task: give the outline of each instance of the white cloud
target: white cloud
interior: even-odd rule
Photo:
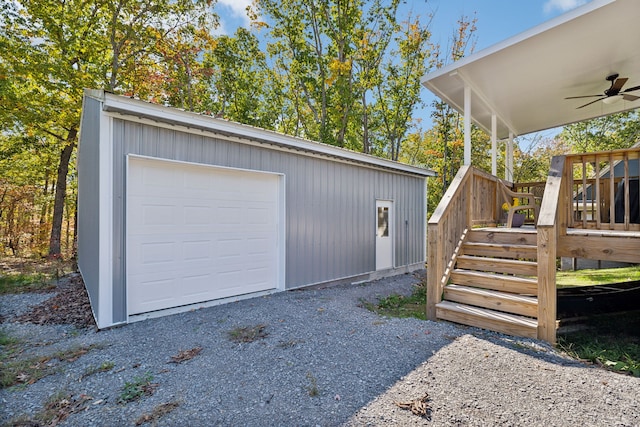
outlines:
[[[249,26],[250,20],[246,12],[246,8],[252,4],[252,0],[218,0],[217,5],[222,7],[228,11],[232,17],[242,20],[243,26]],[[223,18],[224,13],[220,13],[221,18]]]
[[[587,3],[587,0],[549,0],[544,4],[543,9],[545,14],[551,13],[555,11],[565,12]]]

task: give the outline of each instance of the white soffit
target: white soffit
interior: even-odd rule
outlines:
[[[471,114],[473,122],[490,134],[491,128],[491,115],[496,114],[498,121],[497,135],[500,139],[508,137],[509,131],[521,135],[628,110],[640,107],[640,99],[633,101],[621,100],[610,105],[600,101],[580,109],[578,107],[596,98],[565,100],[571,96],[602,94],[611,84],[604,79],[614,72],[628,79],[622,90],[640,85],[640,0],[594,0],[585,5],[495,45],[471,55],[425,76],[421,83],[463,115],[465,81],[471,88]],[[628,94],[640,97],[640,90]]]

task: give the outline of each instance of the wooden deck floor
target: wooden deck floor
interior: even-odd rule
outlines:
[[[574,236],[605,237],[640,238],[640,231],[609,230],[582,229],[576,228],[567,229],[567,235]],[[534,234],[538,232],[535,227],[531,225],[525,225],[519,228],[495,227],[485,227],[477,228],[477,230],[513,233],[521,233]]]
[[[474,228],[475,230],[479,230],[493,232],[518,233],[537,234],[536,228],[532,225],[524,225],[521,227],[516,227],[512,228],[504,227],[498,226],[500,227],[488,227]]]

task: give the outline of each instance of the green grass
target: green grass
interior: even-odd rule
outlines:
[[[307,387],[307,391],[309,396],[312,397],[316,397],[320,394],[317,383],[317,380],[314,375],[310,372],[308,372],[306,376],[309,381],[309,385]]]
[[[254,326],[237,327],[227,332],[227,334],[230,340],[237,343],[250,343],[260,339],[266,338],[269,334],[265,330],[267,325],[263,324],[259,324]]]
[[[91,365],[87,367],[79,379],[81,380],[87,377],[98,373],[110,371],[115,366],[114,362],[106,361],[101,364],[97,366]]]
[[[569,354],[578,359],[592,362],[611,370],[640,377],[640,312],[618,314],[594,316],[589,319],[586,330],[558,336],[558,346]],[[362,303],[366,308],[379,314],[392,317],[413,317],[425,320],[426,287],[422,284],[416,286],[412,295],[408,297],[394,294],[382,299],[376,304],[366,302]],[[607,283],[614,283],[632,280],[638,267],[627,269],[611,269],[616,271],[597,276]],[[593,284],[593,276],[587,273],[577,272],[587,279],[580,279],[580,285]]]
[[[9,294],[31,292],[36,292],[51,289],[54,287],[50,282],[50,278],[45,273],[3,273],[0,277],[0,294]]]
[[[99,345],[81,346],[76,346],[48,355],[33,357],[20,358],[21,348],[21,343],[15,340],[3,347],[3,353],[0,359],[0,388],[5,388],[15,386],[24,386],[32,384],[45,377],[56,373],[60,371],[61,367],[50,363],[53,359],[57,359],[61,362],[73,362],[83,355],[94,349],[103,348]],[[4,340],[12,340],[12,337],[5,337]]]
[[[558,287],[561,288],[581,286],[600,285],[625,282],[634,281],[640,281],[640,265],[628,267],[603,269],[593,269],[573,271],[559,271],[556,275],[556,282]]]
[[[405,296],[393,294],[379,300],[377,304],[366,302],[362,302],[366,308],[383,316],[406,318],[414,317],[419,319],[426,320],[426,284],[423,283],[415,286],[411,296]]]
[[[600,365],[608,369],[630,374],[640,378],[640,312],[610,314],[594,316],[589,319],[585,330],[563,334],[558,337],[558,346],[574,357]]]
[[[17,338],[13,337],[8,334],[4,330],[0,330],[0,346],[6,346],[10,347],[15,345],[19,343],[20,342]],[[3,353],[4,351],[6,349],[3,349]]]
[[[124,404],[138,400],[144,396],[149,396],[153,394],[157,385],[152,383],[153,377],[148,371],[142,376],[134,377],[133,381],[129,382],[126,382],[118,399],[118,402]]]
[[[55,289],[54,281],[67,274],[77,270],[76,264],[73,260],[45,259],[35,257],[31,258],[9,257],[0,257],[0,294],[32,292],[38,292]]]

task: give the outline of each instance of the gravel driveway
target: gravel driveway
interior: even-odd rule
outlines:
[[[5,334],[20,340],[21,356],[54,354],[80,348],[88,351],[71,360],[50,358],[46,361],[56,372],[32,384],[0,390],[0,423],[32,417],[43,409],[50,396],[68,395],[66,411],[71,413],[60,425],[75,426],[131,426],[135,424],[169,426],[278,426],[451,425],[640,426],[638,398],[640,379],[616,374],[571,360],[540,341],[514,338],[448,323],[381,317],[363,308],[361,303],[394,293],[409,294],[418,278],[408,274],[369,283],[314,290],[291,291],[144,321],[100,332],[66,325],[38,325],[14,322],[13,317],[49,296],[39,294],[0,297],[0,315],[6,318],[1,326]],[[407,402],[429,395],[431,418],[421,417],[397,406],[395,402]],[[149,394],[132,401],[123,400],[125,384],[147,379]],[[253,342],[233,342],[229,333],[258,326],[264,327]],[[170,363],[184,351],[200,348],[200,353],[181,363]]]

